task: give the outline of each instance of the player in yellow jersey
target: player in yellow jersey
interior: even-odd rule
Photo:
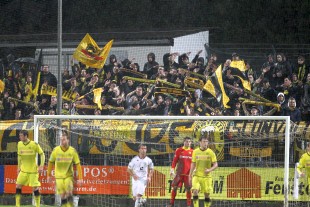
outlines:
[[[76,166],[78,173],[78,178],[77,183],[79,186],[82,182],[82,171],[80,163],[79,155],[75,149],[69,145],[69,140],[68,136],[66,132],[62,132],[62,135],[60,141],[60,145],[54,148],[50,157],[48,165],[48,173],[47,171],[48,181],[52,180],[51,179],[51,172],[54,165],[55,167],[56,191],[60,195],[61,199],[61,206],[65,207],[69,207],[73,206],[73,189],[74,177],[73,179],[74,174],[73,165],[77,165]]]
[[[307,178],[308,185],[310,185],[310,142],[308,143],[307,144],[306,153],[304,153],[301,157],[299,161],[299,166],[298,164],[297,170],[300,176],[301,177],[305,177],[306,174]],[[305,171],[301,170],[304,168],[305,168]]]
[[[44,161],[45,163],[45,157],[44,153],[39,144],[33,141],[29,140],[28,135],[28,131],[24,130],[19,131],[19,136],[20,142],[19,140],[17,148],[18,160],[18,167],[17,172],[18,174],[16,182],[16,207],[20,207],[20,203],[22,190],[22,186],[28,186],[32,187],[35,198],[36,207],[40,207],[40,195],[39,188],[41,184],[39,180],[39,173],[43,171]],[[38,167],[36,160],[37,153],[40,155],[40,166]]]
[[[211,172],[215,170],[218,166],[217,159],[215,154],[208,146],[209,141],[207,136],[202,136],[199,141],[200,141],[200,147],[194,150],[192,156],[192,162],[189,176],[189,180],[192,184],[193,203],[194,207],[199,207],[199,198],[198,196],[199,190],[203,192],[205,197],[204,204],[205,207],[211,206],[210,194],[212,189],[212,176]]]

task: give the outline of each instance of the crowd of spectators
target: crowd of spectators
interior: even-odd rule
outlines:
[[[161,116],[178,115],[199,116],[230,115],[234,116],[249,115],[257,116],[262,115],[289,115],[294,122],[303,121],[310,121],[310,72],[304,56],[300,55],[296,60],[287,60],[284,54],[270,55],[260,68],[254,69],[245,61],[247,69],[244,74],[250,83],[252,95],[244,91],[241,81],[238,77],[231,75],[230,61],[241,59],[237,53],[233,53],[231,59],[227,59],[224,63],[219,63],[215,54],[206,60],[200,56],[200,50],[193,60],[189,60],[189,54],[168,53],[163,56],[163,65],[159,65],[156,61],[156,55],[152,53],[147,54],[146,62],[143,67],[133,61],[128,60],[118,61],[115,55],[110,55],[105,66],[101,69],[88,68],[82,64],[72,64],[71,69],[64,69],[62,79],[62,90],[76,94],[75,100],[67,101],[63,100],[62,110],[61,114],[100,115],[157,115]],[[49,70],[49,65],[42,65],[40,78],[38,78],[38,72],[23,65],[16,66],[7,65],[2,79],[5,84],[5,89],[0,95],[0,120],[9,120],[31,119],[36,114],[58,114],[57,109],[57,95],[40,94],[40,89],[42,85],[57,87],[57,79]],[[206,78],[214,73],[220,64],[222,64],[222,75],[226,93],[230,100],[228,104],[229,108],[224,108],[219,101],[201,87],[189,87],[184,81],[188,76],[205,82]],[[184,95],[173,93],[156,93],[156,87],[171,87],[162,81],[179,85],[181,89],[189,92]],[[247,100],[262,101],[252,94],[255,94],[281,106],[280,108],[272,105],[256,104]],[[92,91],[97,88],[102,88],[101,99],[102,110],[94,101],[94,95]],[[133,78],[124,78],[126,75]],[[145,74],[142,78],[140,73]]]

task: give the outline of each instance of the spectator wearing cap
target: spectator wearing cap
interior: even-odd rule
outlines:
[[[246,104],[245,102],[242,102],[242,107],[243,111],[246,116],[258,116],[260,115],[260,111],[258,107],[255,105],[251,106],[250,110],[247,109]]]
[[[232,61],[239,61],[240,59],[240,57],[238,53],[234,52],[232,54]]]

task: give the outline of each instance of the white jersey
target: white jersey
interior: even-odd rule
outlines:
[[[143,159],[142,160],[139,156],[135,156],[130,162],[128,166],[129,169],[133,170],[134,174],[138,176],[140,180],[141,179],[147,179],[149,169],[153,169],[154,167],[154,165],[151,159],[148,157],[147,156]]]

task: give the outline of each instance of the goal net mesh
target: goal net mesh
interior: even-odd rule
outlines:
[[[74,193],[80,196],[80,202],[85,198],[90,199],[96,206],[121,206],[125,202],[130,206],[134,206],[131,194],[131,180],[127,170],[128,164],[133,157],[138,154],[138,147],[140,143],[146,144],[148,149],[147,154],[154,162],[155,170],[152,180],[148,185],[144,196],[147,200],[148,206],[166,206],[169,202],[172,189],[171,185],[170,168],[175,150],[182,145],[184,137],[191,137],[193,141],[192,148],[199,147],[199,138],[210,130],[211,136],[209,147],[216,153],[219,166],[212,174],[213,180],[213,190],[211,194],[212,206],[265,206],[269,204],[273,206],[283,206],[284,196],[285,129],[286,125],[285,120],[211,120],[207,120],[175,119],[170,120],[145,118],[119,119],[84,119],[62,119],[60,126],[55,119],[42,118],[38,119],[38,140],[48,159],[53,148],[58,145],[59,141],[57,137],[58,130],[66,131],[69,135],[71,145],[79,152],[83,171],[83,185],[75,187]],[[289,206],[299,206],[306,205],[309,195],[309,190],[306,182],[299,186],[299,199],[293,199],[294,165],[304,151],[310,133],[306,126],[295,125],[291,122],[291,140],[289,180],[289,189],[288,194]],[[186,195],[183,185],[177,192],[175,205],[186,206]],[[203,194],[198,194],[201,202],[204,198]]]

